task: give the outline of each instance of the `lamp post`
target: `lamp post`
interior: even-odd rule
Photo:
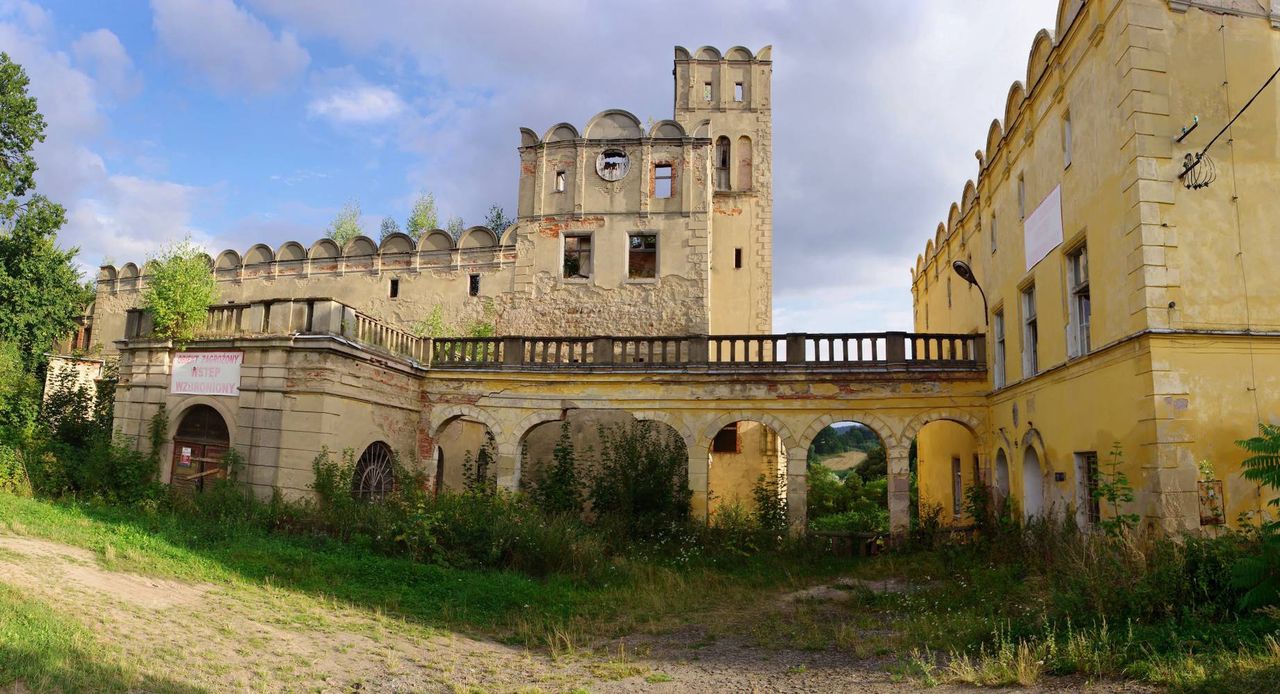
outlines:
[[[958,276],[969,284],[977,288],[983,301],[984,324],[989,325],[988,307],[984,291],[977,281],[971,267],[964,260],[955,260],[952,264],[953,269]]]

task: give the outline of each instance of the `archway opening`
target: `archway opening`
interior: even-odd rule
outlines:
[[[491,486],[496,483],[497,469],[496,439],[487,425],[477,420],[465,417],[459,417],[446,422],[438,431],[436,437],[436,464],[433,485],[437,493],[446,491],[460,492],[477,485]]]
[[[1004,450],[1001,448],[996,450],[994,469],[994,498],[997,512],[1003,512],[1010,495],[1010,475],[1007,457]]]
[[[188,408],[181,416],[173,441],[173,457],[171,467],[170,482],[173,487],[201,490],[214,479],[226,478],[227,472],[222,459],[230,447],[229,431],[225,419],[212,407],[200,404]]]
[[[358,500],[374,502],[383,500],[395,489],[395,457],[390,447],[385,442],[377,441],[368,446],[357,461],[352,478],[352,496]]]
[[[917,432],[915,480],[918,498],[918,518],[921,525],[969,525],[978,520],[972,517],[975,512],[989,512],[990,508],[977,508],[973,503],[979,497],[971,495],[971,490],[985,491],[986,482],[982,470],[977,438],[967,426],[955,421],[941,419],[928,422]]]
[[[1044,491],[1045,481],[1040,459],[1035,449],[1028,445],[1024,451],[1022,470],[1022,483],[1023,497],[1022,502],[1024,518],[1028,520],[1044,516]]]
[[[882,440],[872,429],[856,421],[846,420],[833,423],[820,431],[810,444],[807,461],[807,516],[810,529],[819,532],[873,533],[878,535],[889,532],[888,495],[888,473],[886,449]]]
[[[785,508],[786,490],[787,452],[781,437],[775,430],[763,422],[752,420],[741,420],[723,426],[713,438],[708,448],[708,471],[707,500],[709,516],[713,522],[718,514],[743,513],[761,516],[776,513]]]

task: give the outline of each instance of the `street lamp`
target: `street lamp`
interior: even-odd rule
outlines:
[[[952,264],[953,269],[960,278],[969,284],[977,288],[983,301],[984,324],[989,325],[989,320],[987,302],[984,291],[977,281],[972,269],[964,260],[955,260]]]

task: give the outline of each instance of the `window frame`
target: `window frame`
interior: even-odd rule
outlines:
[[[586,282],[592,280],[594,269],[594,235],[590,232],[574,232],[563,234],[561,244],[561,278],[566,281],[573,282]],[[566,262],[569,257],[570,253],[574,253],[579,263],[579,275],[566,275]],[[576,248],[571,251],[569,245],[570,239],[587,239],[587,249]],[[582,273],[583,266],[582,259],[583,254],[587,255],[586,274]]]
[[[567,172],[564,170],[557,170],[554,177],[553,190],[554,193],[562,193],[566,192],[567,185],[566,180],[566,176]]]
[[[1062,144],[1063,148],[1064,170],[1071,166],[1072,160],[1073,131],[1070,111],[1065,111],[1062,120]]]
[[[1003,306],[999,306],[993,312],[993,338],[994,344],[993,367],[993,384],[996,389],[1002,388],[1007,384],[1006,327]]]
[[[1027,212],[1026,205],[1026,192],[1025,177],[1023,173],[1019,173],[1017,180],[1017,197],[1020,219],[1025,221]]]
[[[1082,243],[1066,253],[1067,267],[1068,327],[1068,358],[1075,358],[1087,355],[1091,350],[1091,299],[1088,260],[1087,245]]]
[[[734,422],[726,425],[719,431],[713,437],[711,449],[711,453],[732,454],[741,454],[741,437],[738,428],[738,422]],[[732,450],[721,447],[731,430],[733,437],[733,446]]]
[[[745,86],[744,82],[735,82],[734,91],[734,102],[741,103],[745,101]]]
[[[991,252],[993,255],[996,253],[998,245],[997,234],[997,216],[994,212],[991,217],[990,238]]]
[[[1038,353],[1038,314],[1036,285],[1033,281],[1020,288],[1020,300],[1022,324],[1022,343],[1023,375],[1024,379],[1032,377],[1039,373]]]
[[[669,162],[655,162],[652,167],[652,176],[654,185],[652,197],[656,199],[669,199],[674,198],[676,194],[675,177],[675,168],[673,163]],[[667,181],[667,195],[659,195],[659,181]],[[666,175],[660,175],[659,169],[666,169]]]
[[[659,274],[659,234],[655,231],[636,231],[627,233],[626,242],[626,283],[652,283],[657,281]],[[633,276],[632,271],[632,254],[638,252],[647,252],[646,249],[633,249],[632,244],[632,239],[640,237],[653,237],[653,243],[652,253],[653,259],[653,275],[649,277]]]
[[[953,456],[951,460],[952,476],[953,509],[953,517],[958,518],[962,515],[963,509],[963,475],[961,459],[957,456]]]

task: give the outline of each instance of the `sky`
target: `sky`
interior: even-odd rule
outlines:
[[[542,132],[560,120],[580,125],[605,108],[625,108],[645,120],[671,117],[673,46],[773,46],[774,331],[843,332],[911,329],[910,267],[976,169],[989,124],[1002,114],[1010,83],[1025,76],[1028,52],[1037,29],[1053,29],[1057,0],[724,0],[643,3],[385,0],[167,0],[108,2],[0,0],[0,49],[24,66],[49,128],[37,150],[39,191],[68,208],[60,243],[80,248],[79,261],[89,277],[100,263],[142,262],[167,243],[188,236],[211,251],[296,240],[309,246],[346,202],[359,201],[365,231],[375,238],[384,215],[403,221],[419,192],[433,191],[443,220],[454,215],[478,225],[494,203],[515,214],[520,126]]]

